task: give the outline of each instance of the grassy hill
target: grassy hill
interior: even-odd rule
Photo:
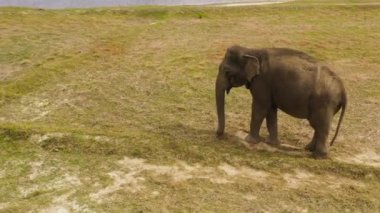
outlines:
[[[285,4],[237,8],[213,7],[141,7],[57,10],[43,10],[19,8],[0,8],[0,212],[55,212],[59,211],[100,212],[120,211],[145,212],[183,212],[242,212],[246,211],[293,212],[321,211],[328,212],[356,211],[373,212],[380,210],[380,113],[380,6],[374,1],[298,1]],[[249,129],[251,97],[247,89],[235,89],[227,96],[226,137],[220,140],[215,137],[216,117],[214,95],[214,84],[218,66],[226,49],[234,43],[254,48],[269,47],[288,47],[305,51],[329,64],[343,80],[348,91],[349,104],[340,134],[334,146],[330,148],[331,159],[317,161],[309,157],[275,152],[249,150],[239,142],[236,132]],[[307,122],[279,113],[280,139],[285,143],[299,147],[305,146],[311,138],[312,131]],[[338,115],[331,130],[335,131]]]

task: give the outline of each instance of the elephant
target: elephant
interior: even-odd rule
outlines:
[[[216,101],[218,121],[217,136],[220,137],[224,134],[225,124],[225,94],[228,94],[233,87],[239,87],[244,85],[250,92],[252,96],[252,111],[249,135],[244,139],[251,144],[260,142],[259,130],[265,118],[269,135],[265,143],[275,146],[281,145],[278,138],[277,113],[278,109],[294,117],[302,119],[307,119],[314,131],[311,141],[304,149],[310,151],[315,158],[326,158],[328,155],[326,144],[333,117],[340,109],[341,111],[335,134],[331,141],[330,146],[332,146],[337,136],[344,116],[347,103],[347,96],[342,80],[326,65],[309,55],[301,51],[288,48],[269,48],[255,49],[234,45],[227,49],[223,60],[220,64],[215,86]]]

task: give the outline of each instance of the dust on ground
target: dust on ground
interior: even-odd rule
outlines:
[[[260,171],[244,167],[238,168],[225,163],[220,165],[217,167],[205,167],[198,164],[190,165],[184,162],[178,162],[174,165],[170,166],[166,165],[157,165],[148,163],[143,159],[124,157],[125,158],[117,162],[120,167],[120,170],[112,171],[108,173],[109,177],[113,180],[113,184],[106,187],[94,193],[90,194],[90,197],[94,200],[100,202],[109,195],[121,189],[126,190],[132,193],[135,193],[144,189],[145,173],[148,173],[151,177],[156,178],[161,176],[165,177],[174,183],[182,182],[193,179],[200,179],[207,180],[215,184],[223,184],[234,183],[239,178],[248,178],[257,182],[260,181],[265,181],[265,178],[270,175],[264,171]]]
[[[18,73],[23,69],[19,66],[12,65],[6,64],[0,64],[0,82],[8,80],[12,78]]]
[[[346,156],[338,157],[337,159],[340,161],[348,163],[365,165],[380,168],[380,154],[372,150],[368,150],[352,156]]]
[[[76,200],[69,200],[69,197],[73,195],[76,191],[74,190],[60,196],[54,198],[51,205],[48,207],[44,209],[40,210],[40,212],[45,213],[57,212],[62,213],[68,213],[73,211],[76,212],[91,212],[87,205],[83,205],[79,204]]]

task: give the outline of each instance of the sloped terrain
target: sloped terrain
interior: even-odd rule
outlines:
[[[373,212],[379,210],[380,174],[380,90],[379,86],[380,76],[380,7],[375,4],[363,4],[319,1],[298,1],[279,5],[240,8],[204,7],[153,7],[59,10],[42,10],[11,8],[0,8],[0,187],[0,212],[60,212],[151,211],[235,211],[304,212],[321,210],[327,212],[356,211]],[[226,136],[222,139],[215,139],[216,118],[214,95],[214,85],[218,65],[227,47],[234,44],[252,47],[289,47],[305,51],[329,64],[343,80],[348,91],[349,103],[340,133],[326,160],[315,160],[302,151],[276,151],[265,149],[247,149],[239,137],[239,132],[249,130],[251,97],[248,91],[242,88],[232,90],[227,99],[227,116]],[[291,146],[301,148],[309,142],[312,132],[307,122],[279,113],[280,140]],[[337,115],[331,132],[336,131]],[[267,134],[263,127],[263,137]]]

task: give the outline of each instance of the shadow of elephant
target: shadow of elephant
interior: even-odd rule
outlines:
[[[253,145],[248,143],[244,140],[245,135],[249,134],[242,131],[239,131],[234,134],[224,134],[223,137],[215,137],[214,129],[203,129],[197,128],[187,125],[180,123],[175,124],[158,127],[159,134],[169,141],[173,143],[183,142],[185,143],[187,142],[193,145],[211,146],[223,152],[228,152],[232,145],[233,147],[240,149],[247,149],[251,151],[263,151],[273,153],[279,153],[291,156],[305,157],[309,157],[310,153],[301,148],[296,147],[285,143],[277,146],[272,146],[267,144],[263,142]]]

